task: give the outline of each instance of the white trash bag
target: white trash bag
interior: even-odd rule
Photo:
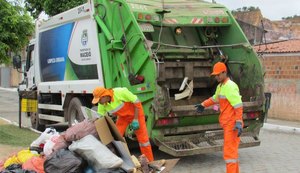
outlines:
[[[52,136],[47,140],[46,140],[43,150],[43,154],[44,152],[45,156],[49,156],[53,151],[54,146],[57,142],[58,139],[60,135],[59,134],[55,134]]]
[[[109,149],[93,136],[92,135],[88,135],[83,138],[79,140],[75,141],[69,146],[69,150],[75,152],[88,161],[95,170],[107,169],[114,168],[118,168],[122,165],[123,161],[123,160],[110,151]]]
[[[33,147],[38,147],[42,144],[45,144],[46,140],[49,140],[51,136],[60,134],[54,129],[52,128],[46,128],[44,132],[34,141],[32,142],[30,146]]]

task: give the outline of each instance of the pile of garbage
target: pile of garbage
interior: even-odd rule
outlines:
[[[88,173],[98,172],[105,173],[150,173],[167,172],[174,167],[178,160],[179,159],[167,160],[160,160],[149,163],[146,157],[142,155],[137,158],[130,153],[125,140],[119,133],[113,121],[107,116],[99,118],[87,119],[72,126],[65,131],[60,133],[52,128],[48,128],[34,141],[30,145],[29,149],[22,150],[4,160],[0,166],[0,173],[65,173],[69,172]]]

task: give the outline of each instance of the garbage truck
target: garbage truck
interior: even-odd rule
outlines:
[[[240,147],[260,146],[259,133],[267,115],[268,101],[264,93],[264,72],[258,57],[231,13],[225,6],[216,3],[197,0],[165,0],[161,1],[145,0],[90,0],[84,4],[52,17],[46,21],[42,20],[37,20],[35,39],[28,47],[25,71],[25,79],[20,85],[19,91],[21,100],[22,111],[30,116],[32,125],[35,129],[41,130],[46,126],[53,126],[61,124],[70,125],[83,120],[82,106],[92,108],[93,89],[98,86],[103,86],[107,88],[125,87],[138,96],[143,105],[148,132],[152,142],[162,151],[174,156],[185,156],[218,151],[223,149],[223,132],[218,122],[219,111],[218,106],[206,108],[201,114],[195,111],[194,105],[213,95],[218,83],[210,74],[215,63],[222,62],[226,64],[230,78],[238,84],[244,107],[243,117],[245,125],[241,140]],[[129,129],[125,136],[134,138]]]

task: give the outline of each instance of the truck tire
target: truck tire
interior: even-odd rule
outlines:
[[[69,104],[67,112],[68,122],[69,127],[77,121],[78,122],[80,122],[84,120],[84,118],[83,114],[81,110],[81,106],[83,106],[83,105],[80,99],[76,97],[72,98]]]
[[[45,125],[40,124],[38,116],[38,113],[34,112],[28,112],[28,114],[30,117],[32,128],[33,128],[39,131],[44,131],[45,129]]]

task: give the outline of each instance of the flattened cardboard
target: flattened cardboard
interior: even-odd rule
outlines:
[[[107,123],[106,122],[105,118],[100,118],[94,122],[97,132],[102,143],[105,145],[109,144],[112,140],[113,142],[113,137],[111,133]]]
[[[121,168],[127,172],[133,172],[133,171],[135,167],[135,165],[132,160],[129,152],[128,151],[127,145],[125,146],[123,142],[119,141],[113,141],[113,143],[119,153],[122,160],[123,160],[123,164],[122,164]]]
[[[117,128],[115,124],[112,119],[108,116],[104,116],[111,132],[113,137],[115,138],[113,139],[117,141],[121,141],[125,143],[126,143],[125,139],[122,137]]]
[[[164,164],[165,169],[164,169],[159,173],[167,173],[171,172],[171,171],[175,166],[179,160],[180,159],[170,159],[166,160],[165,166]]]
[[[100,118],[94,122],[100,139],[103,144],[106,145],[110,143],[115,140],[118,141],[120,141],[126,143],[126,142],[122,136],[120,134],[114,123],[111,119],[110,117],[106,116]]]

